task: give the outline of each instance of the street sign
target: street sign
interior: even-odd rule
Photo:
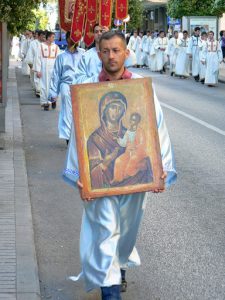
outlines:
[[[123,23],[123,21],[122,20],[114,19],[114,25],[118,27],[122,25]]]
[[[171,18],[169,15],[167,18],[167,24],[170,25],[181,25],[181,19],[179,19]]]

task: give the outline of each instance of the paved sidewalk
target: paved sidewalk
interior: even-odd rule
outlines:
[[[23,145],[23,138],[21,128],[20,109],[19,109],[17,85],[15,73],[16,62],[11,62],[9,68],[8,93],[8,101],[6,111],[6,133],[0,135],[5,141],[5,149],[0,151],[0,299],[5,300],[36,300],[41,299],[34,241],[32,220],[30,199],[28,187],[26,167]]]

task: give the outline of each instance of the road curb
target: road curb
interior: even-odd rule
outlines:
[[[32,218],[30,196],[29,192],[27,175],[25,155],[23,147],[23,139],[21,118],[20,114],[19,99],[15,71],[15,67],[11,70],[9,80],[13,79],[11,86],[12,90],[13,122],[13,135],[14,133],[13,141],[14,155],[13,159],[15,176],[15,188],[14,192],[15,196],[16,232],[16,255],[17,259],[16,270],[16,282],[17,300],[40,300],[41,298],[37,263],[34,239],[33,225]]]

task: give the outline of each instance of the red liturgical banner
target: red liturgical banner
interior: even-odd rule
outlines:
[[[128,14],[128,0],[116,0],[116,3],[115,18],[119,20],[123,20],[123,19],[127,18]]]
[[[111,26],[112,8],[112,0],[99,0],[99,9],[100,13],[99,18],[99,22],[100,26],[104,26],[109,27]]]
[[[95,23],[92,24],[87,21],[85,27],[85,31],[84,38],[83,40],[86,46],[89,47],[94,41],[94,37],[93,28],[95,24]]]
[[[73,16],[72,24],[71,29],[71,38],[75,43],[79,42],[82,37],[84,32],[84,28],[86,12],[86,0],[76,0],[75,6],[75,10]]]
[[[79,42],[83,36],[86,46],[90,46],[94,41],[93,27],[97,22],[101,26],[111,27],[113,4],[113,0],[59,0],[59,5],[60,23],[61,29],[67,31],[71,31],[71,37],[74,42]],[[115,0],[115,15],[116,19],[121,20],[125,19],[128,15],[128,0]]]
[[[86,20],[84,38],[84,42],[87,47],[89,47],[94,41],[93,27],[97,22],[97,8],[98,10],[97,0],[87,0],[87,5]]]

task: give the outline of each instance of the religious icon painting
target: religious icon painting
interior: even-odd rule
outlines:
[[[65,31],[69,31],[71,30],[71,26],[72,22],[73,14],[75,7],[75,0],[58,0],[59,8],[60,19],[60,23],[61,29],[63,29]]]
[[[77,149],[79,164],[80,181],[83,183],[82,198],[95,198],[114,195],[127,194],[138,192],[150,191],[159,188],[163,188],[163,180],[160,178],[162,174],[162,165],[157,127],[153,93],[151,79],[147,78],[142,78],[138,79],[126,80],[86,84],[72,85],[71,89],[73,112]]]

